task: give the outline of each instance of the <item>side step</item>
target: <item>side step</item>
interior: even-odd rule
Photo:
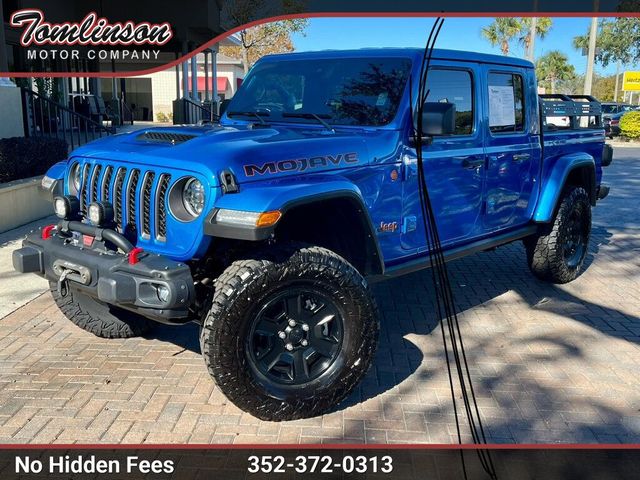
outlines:
[[[537,231],[538,227],[534,225],[529,226],[513,231],[476,241],[460,246],[449,249],[444,251],[445,262],[454,260],[483,251],[493,249],[499,246],[524,238],[533,234]],[[371,283],[373,283],[417,271],[431,267],[428,254],[426,252],[419,257],[403,264],[386,268],[382,275],[376,275],[366,278]]]

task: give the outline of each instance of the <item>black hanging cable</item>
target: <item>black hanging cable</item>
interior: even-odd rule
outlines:
[[[411,99],[411,116],[416,125],[414,133],[418,175],[418,186],[423,220],[436,299],[436,305],[441,327],[449,380],[452,397],[458,441],[462,442],[449,348],[445,331],[445,319],[449,339],[451,343],[451,355],[454,361],[473,442],[478,444],[487,442],[470,374],[449,277],[438,232],[436,220],[429,194],[424,171],[422,115],[424,106],[429,94],[427,81],[434,45],[444,22],[443,18],[438,18],[433,25],[429,35],[421,63],[417,99],[416,118],[413,114],[413,99]],[[490,452],[485,449],[476,449],[478,456],[484,471],[493,479],[497,478]],[[463,450],[460,450],[464,478],[468,478]],[[411,97],[414,89],[410,84]]]

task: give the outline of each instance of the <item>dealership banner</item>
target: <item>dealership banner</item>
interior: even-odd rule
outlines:
[[[0,475],[3,480],[32,479],[60,480],[65,479],[148,479],[161,480],[248,479],[252,478],[287,479],[295,478],[318,479],[357,478],[376,479],[395,478],[407,480],[450,480],[464,478],[459,456],[466,456],[466,477],[471,480],[488,478],[478,462],[474,448],[404,445],[351,447],[344,445],[321,449],[311,446],[275,448],[271,446],[164,447],[146,445],[141,447],[127,446],[78,447],[64,446],[11,448],[0,451]],[[553,445],[546,448],[539,446],[517,446],[496,445],[491,448],[498,478],[513,480],[554,480],[565,479],[598,480],[611,479],[622,480],[636,478],[640,449],[617,447],[607,449]]]
[[[504,2],[500,0],[490,0],[482,3],[482,12],[477,1],[411,0],[365,2],[328,0],[220,0],[216,1],[186,0],[171,2],[113,0],[105,2],[75,0],[55,3],[42,0],[32,0],[20,3],[20,8],[11,8],[17,2],[4,2],[4,28],[0,39],[9,53],[7,62],[0,61],[0,70],[12,77],[65,74],[69,76],[100,77],[149,73],[176,65],[190,56],[203,51],[240,30],[250,26],[279,19],[325,16],[350,16],[393,15],[399,16],[474,15],[532,15],[535,8],[536,15],[586,15],[596,12],[600,15],[629,15],[640,10],[640,0],[602,0],[594,2],[576,0],[560,2],[547,0]]]

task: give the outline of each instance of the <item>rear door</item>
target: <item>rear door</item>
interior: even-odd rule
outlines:
[[[456,108],[456,125],[454,135],[434,136],[432,144],[423,149],[426,179],[442,243],[449,244],[468,239],[482,233],[481,215],[484,169],[485,162],[482,129],[478,118],[479,92],[478,71],[470,64],[451,62],[429,68],[427,102],[455,103]],[[403,220],[401,234],[401,242],[403,249],[411,251],[425,251],[426,239],[421,217],[415,148],[408,146],[403,156]]]
[[[485,69],[483,94],[486,113],[486,143],[487,165],[484,194],[485,208],[483,219],[485,233],[528,223],[535,204],[536,188],[540,169],[541,153],[537,107],[537,88],[533,74],[525,68],[486,65]]]

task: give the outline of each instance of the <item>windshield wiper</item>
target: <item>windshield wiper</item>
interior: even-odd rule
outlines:
[[[271,115],[267,112],[247,111],[233,111],[231,112],[227,112],[227,116],[230,117],[239,115],[246,116],[252,116],[256,118],[260,121],[261,124],[266,125],[267,125],[267,123],[264,119],[262,115],[267,116]]]
[[[332,118],[331,116],[326,114],[304,113],[286,113],[286,112],[282,114],[282,117],[296,118],[315,119],[327,129],[333,133],[335,133],[335,129],[327,122],[323,118]]]

